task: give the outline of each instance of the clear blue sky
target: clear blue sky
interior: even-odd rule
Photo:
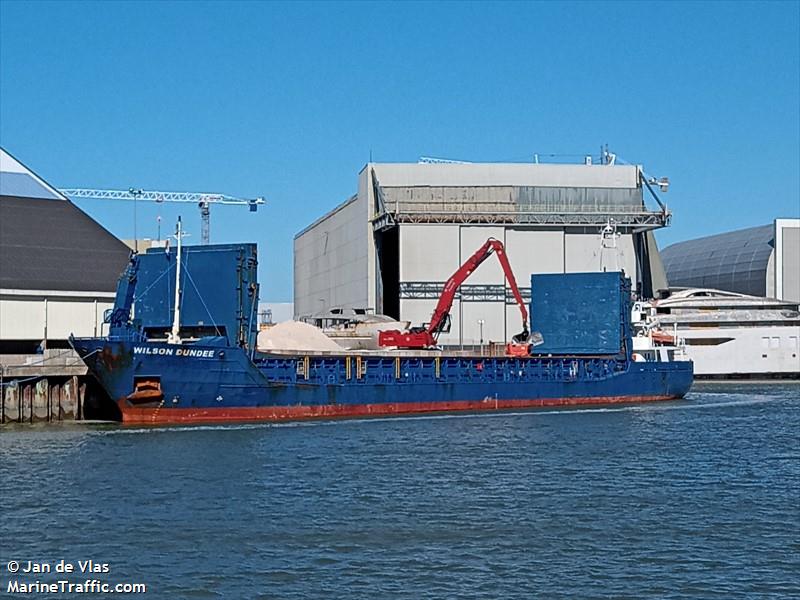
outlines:
[[[664,198],[675,213],[672,227],[657,234],[662,244],[800,215],[800,6],[799,2],[738,3],[449,3],[355,4],[203,3],[30,3],[1,1],[0,6],[0,144],[57,186],[213,191],[242,196],[265,195],[270,205],[254,215],[237,208],[212,208],[212,241],[258,241],[263,300],[291,300],[292,235],[356,190],[358,172],[371,155],[378,161],[414,161],[425,155],[480,161],[529,161],[533,153],[596,154],[602,143],[655,176],[669,175],[673,185]],[[79,204],[119,237],[132,237],[132,205],[86,201]],[[140,206],[139,235],[155,236],[157,208]],[[180,211],[199,242],[199,211],[188,205]],[[179,209],[161,206],[165,222],[173,223]]]

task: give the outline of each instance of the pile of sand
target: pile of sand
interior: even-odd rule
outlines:
[[[275,325],[258,333],[257,342],[257,349],[264,351],[342,351],[342,347],[325,335],[321,329],[306,323],[295,321],[287,321]]]

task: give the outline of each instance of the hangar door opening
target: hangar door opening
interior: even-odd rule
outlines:
[[[377,255],[377,263],[379,274],[376,312],[381,313],[396,319],[400,319],[400,304],[399,265],[399,227],[394,227],[375,234],[375,239]]]

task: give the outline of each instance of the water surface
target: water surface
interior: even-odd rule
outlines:
[[[93,559],[111,566],[104,582],[145,582],[149,597],[196,598],[602,598],[800,598],[800,385],[766,384],[697,384],[685,401],[624,407],[246,426],[143,429],[85,425],[0,428],[0,584],[6,593],[8,560],[49,562]]]

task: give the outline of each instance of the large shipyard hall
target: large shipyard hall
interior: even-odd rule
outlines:
[[[593,164],[582,164],[420,162],[416,163],[369,163],[360,171],[357,193],[294,236],[294,312],[299,317],[311,316],[340,307],[362,307],[417,325],[428,322],[447,279],[490,237],[502,241],[525,300],[530,298],[530,274],[612,271],[624,270],[640,297],[656,297],[668,287],[652,231],[670,224],[670,213],[657,195],[669,182],[646,177],[639,166],[614,164],[612,159]],[[519,329],[518,310],[500,264],[491,258],[479,267],[459,289],[451,312],[452,328],[438,339],[441,345],[453,347],[478,344],[484,341],[507,342]]]

